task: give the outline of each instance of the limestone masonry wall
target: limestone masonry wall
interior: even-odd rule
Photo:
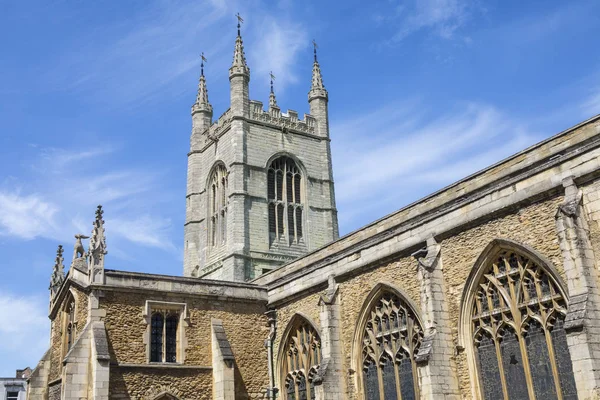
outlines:
[[[176,370],[168,367],[153,369],[137,368],[133,369],[117,368],[114,377],[118,384],[113,388],[113,370],[111,367],[111,393],[120,394],[140,395],[151,390],[149,384],[156,377],[158,383],[150,386],[162,385],[170,382],[171,387],[180,389],[183,398],[205,398],[204,394],[190,396],[189,393],[201,393],[212,388],[211,318],[221,319],[236,360],[236,393],[242,398],[262,398],[264,391],[268,385],[267,356],[263,343],[268,334],[264,303],[194,297],[190,298],[165,292],[129,293],[107,291],[100,305],[106,312],[105,323],[112,361],[121,364],[148,364],[146,345],[143,341],[147,326],[142,315],[146,300],[187,303],[190,325],[184,328],[187,345],[183,365],[196,367],[191,369]],[[207,399],[212,396],[210,390]]]

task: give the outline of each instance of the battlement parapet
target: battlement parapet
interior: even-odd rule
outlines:
[[[226,128],[228,128],[232,120],[233,115],[230,108],[229,108],[219,117],[217,121],[213,122],[208,130],[208,136],[211,138],[218,138],[221,132]]]
[[[279,127],[284,131],[289,130],[289,129],[311,134],[315,134],[315,128],[316,122],[315,118],[308,114],[304,114],[304,119],[300,120],[296,111],[292,110],[288,110],[287,113],[282,113],[279,107],[272,107],[267,112],[263,108],[263,102],[252,100],[250,102],[250,119]]]

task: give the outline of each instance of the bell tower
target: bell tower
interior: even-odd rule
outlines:
[[[203,57],[196,101],[192,107],[192,130],[188,166],[185,225],[184,230],[184,276],[232,281],[247,281],[339,238],[331,159],[328,115],[328,94],[324,86],[315,46],[311,88],[308,95],[310,114],[305,114],[301,120],[295,110],[281,111],[276,100],[272,74],[268,109],[264,110],[263,103],[249,98],[250,69],[247,65],[240,26],[242,21],[239,15],[232,64],[229,70],[230,92],[230,108],[213,122],[213,107],[209,104]]]

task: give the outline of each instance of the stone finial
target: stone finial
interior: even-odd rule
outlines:
[[[207,112],[212,114],[212,106],[209,102],[205,76],[204,75],[204,63],[206,60],[203,53],[201,55],[201,74],[199,79],[198,90],[196,101],[192,107],[192,114],[199,112]]]
[[[238,21],[237,28],[238,28],[234,51],[232,66],[230,68],[230,78],[237,75],[245,75],[249,77],[250,71],[247,65],[245,56],[243,43],[240,31],[241,24],[243,21],[238,12],[237,17]]]
[[[50,288],[52,298],[57,293],[63,281],[65,276],[64,271],[64,267],[63,263],[64,259],[63,255],[64,251],[63,246],[59,245],[58,247],[52,274],[51,277]]]
[[[104,257],[107,253],[106,248],[106,242],[102,206],[98,205],[96,212],[96,217],[93,226],[89,249],[89,268],[91,269],[90,276],[91,283],[103,283]]]
[[[314,60],[313,64],[312,77],[311,88],[309,92],[309,101],[315,98],[319,98],[319,97],[327,99],[328,95],[324,85],[320,68],[317,58],[317,44],[313,39],[314,53]]]

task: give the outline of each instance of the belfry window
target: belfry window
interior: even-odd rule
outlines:
[[[287,400],[302,400],[315,399],[315,393],[312,381],[318,369],[321,362],[321,342],[318,334],[311,324],[302,317],[297,316],[291,323],[291,328],[284,344],[282,364],[283,397]]]
[[[154,311],[151,316],[150,333],[150,362],[162,362],[173,363],[177,362],[177,335],[179,323],[179,314],[172,311]]]
[[[214,170],[209,181],[209,200],[208,204],[209,208],[209,242],[212,247],[220,246],[226,242],[227,234],[227,219],[228,197],[227,188],[228,190],[228,173],[223,165],[218,165]]]
[[[385,290],[371,302],[372,306],[366,311],[365,323],[362,333],[362,357],[361,361],[362,377],[365,399],[370,400],[413,400],[419,398],[418,382],[416,364],[414,359],[421,344],[423,333],[422,329],[413,311],[402,299],[393,292]]]
[[[481,394],[485,400],[500,399],[542,399],[546,400],[559,399],[568,400],[577,399],[574,377],[564,327],[564,321],[567,310],[565,300],[559,287],[543,266],[524,253],[513,250],[502,249],[486,266],[476,287],[471,314],[471,330]]]
[[[303,236],[303,208],[301,198],[302,188],[302,177],[299,169],[293,159],[289,157],[283,156],[274,160],[268,168],[268,212],[270,238],[271,242],[278,242],[282,240],[290,244],[300,242]]]

